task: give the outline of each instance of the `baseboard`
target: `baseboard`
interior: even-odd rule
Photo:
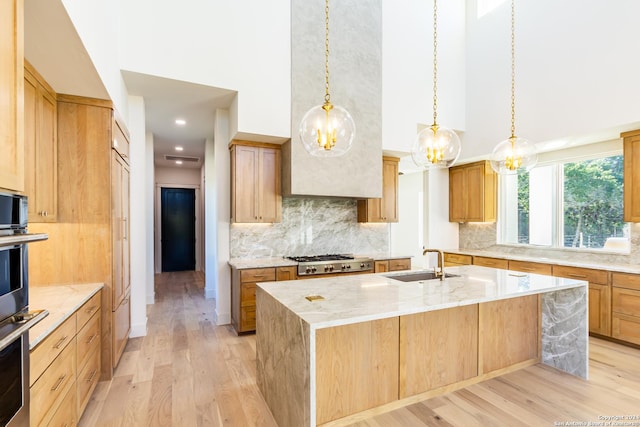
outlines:
[[[215,314],[215,321],[216,325],[226,325],[231,323],[231,318],[230,313],[219,313],[216,309]]]
[[[205,289],[205,294],[204,292],[205,299],[215,299],[215,289]]]
[[[136,324],[132,324],[129,336],[131,338],[146,336],[147,334],[147,319],[145,316],[145,320],[144,323]]]

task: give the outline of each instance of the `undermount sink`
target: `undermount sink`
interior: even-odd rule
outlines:
[[[396,280],[406,282],[410,282],[428,280],[439,279],[434,272],[424,271],[420,272],[413,273],[394,275],[385,275],[385,277]],[[452,277],[458,277],[458,275],[453,274],[445,273],[445,278]]]

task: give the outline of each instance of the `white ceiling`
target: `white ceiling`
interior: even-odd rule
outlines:
[[[145,105],[146,130],[154,135],[154,158],[157,166],[201,168],[204,156],[204,140],[213,138],[213,121],[215,109],[228,108],[237,93],[233,91],[127,71],[122,71],[123,77],[130,95],[143,96]],[[24,47],[25,57],[47,81],[56,92],[109,100],[108,94],[61,1],[57,0],[25,0],[24,11],[25,42]],[[164,155],[175,155],[198,158],[198,162],[185,162],[180,166],[164,159]],[[183,128],[175,125],[175,118],[183,118],[187,123]],[[177,145],[184,146],[184,151],[179,153],[173,148]]]

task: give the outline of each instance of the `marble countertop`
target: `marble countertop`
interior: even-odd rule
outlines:
[[[342,276],[293,281],[258,283],[258,287],[265,291],[314,328],[322,328],[454,307],[578,287],[587,286],[585,281],[475,266],[447,267],[445,272],[460,275],[440,281],[439,279],[417,282],[402,282],[386,276],[414,275],[417,271]],[[312,295],[321,295],[323,300],[310,301],[305,298]]]
[[[30,349],[32,349],[68,318],[94,295],[102,289],[104,285],[101,283],[93,283],[89,284],[36,286],[29,287],[29,309],[33,310],[40,309],[46,309],[50,314],[30,329],[29,333]]]
[[[232,267],[236,269],[267,268],[289,266],[298,266],[297,262],[281,257],[266,257],[264,258],[233,258],[228,261],[228,264]],[[356,254],[355,257],[368,257],[375,260],[410,258],[412,257],[408,255],[390,255],[387,253],[377,253],[373,254]]]
[[[490,257],[529,262],[535,262],[554,265],[568,266],[601,270],[608,271],[622,272],[636,274],[640,274],[640,265],[630,264],[596,263],[598,262],[577,260],[577,261],[561,259],[557,258],[515,254],[493,251],[470,249],[443,249],[444,252],[466,255]]]

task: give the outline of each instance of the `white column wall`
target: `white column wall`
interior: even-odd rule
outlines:
[[[145,269],[147,273],[146,288],[146,300],[147,304],[155,304],[155,294],[154,281],[155,277],[154,260],[154,245],[155,227],[156,225],[154,220],[155,198],[154,155],[153,151],[154,147],[154,140],[151,132],[146,132],[145,147],[145,191],[144,195],[145,205],[145,220],[144,227],[146,231],[147,250],[145,256]],[[135,226],[142,226],[140,223]]]
[[[146,185],[147,172],[146,168],[147,148],[146,140],[144,98],[137,96],[128,96],[130,144],[129,150],[130,160],[130,262],[131,298],[131,328],[130,337],[145,336],[147,331],[146,292],[149,280],[153,281],[153,271],[148,277],[147,262],[147,253],[153,250],[153,239],[149,247],[148,228],[140,225],[153,221],[153,216],[146,218],[147,208],[145,204],[147,199],[145,195],[147,190]]]

